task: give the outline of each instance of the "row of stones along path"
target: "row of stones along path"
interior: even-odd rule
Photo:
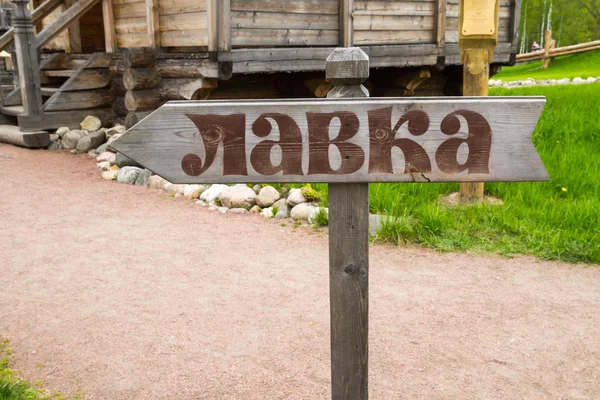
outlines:
[[[0,167],[3,191],[0,200],[0,335],[12,340],[14,365],[30,381],[42,380],[50,392],[61,392],[71,399],[329,399],[330,392],[328,277],[328,245],[326,233],[280,226],[280,221],[265,222],[258,216],[218,215],[183,199],[173,199],[164,192],[102,180],[87,156],[59,152],[32,151],[0,144]],[[439,253],[423,249],[377,245],[371,247],[370,302],[370,394],[372,399],[591,399],[600,397],[600,270],[588,266],[541,262],[533,258]]]

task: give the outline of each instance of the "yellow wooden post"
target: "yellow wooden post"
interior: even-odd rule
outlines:
[[[459,46],[461,53],[461,60],[464,66],[463,71],[463,96],[488,96],[489,66],[493,59],[494,50],[497,44],[499,12],[499,0],[460,0],[459,15]],[[460,185],[461,201],[482,201],[484,197],[484,184],[477,182],[467,182]]]

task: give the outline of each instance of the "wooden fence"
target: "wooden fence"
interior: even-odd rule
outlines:
[[[541,50],[516,55],[517,63],[527,62],[531,61],[542,60],[544,61],[544,68],[548,68],[548,64],[551,59],[555,57],[584,52],[600,49],[600,40],[574,45],[555,48],[555,40],[552,38],[550,29],[546,33],[545,48]]]

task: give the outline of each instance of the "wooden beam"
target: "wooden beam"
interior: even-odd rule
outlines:
[[[226,52],[231,50],[231,28],[230,24],[231,16],[230,18],[231,10],[231,0],[219,0],[218,3],[217,15],[218,33],[218,52]]]
[[[115,28],[112,0],[102,0],[103,22],[104,26],[105,46],[107,53],[113,53],[117,51],[117,44]]]
[[[436,45],[441,48],[443,48],[445,44],[446,24],[446,0],[436,0],[436,29],[435,27],[436,35]]]
[[[148,39],[150,48],[156,49],[160,47],[160,34],[159,7],[158,0],[145,0],[146,10],[146,16]]]
[[[25,115],[35,116],[43,114],[43,102],[40,87],[40,80],[37,48],[34,43],[35,38],[31,13],[27,7],[28,0],[13,0],[15,6],[15,11],[13,23],[15,30],[15,48],[17,59],[19,82]]]
[[[47,0],[38,7],[31,13],[32,19],[32,23],[35,24],[41,21],[41,19],[48,15],[64,2],[62,0]],[[11,28],[3,34],[0,38],[0,50],[4,49],[5,47],[13,41],[14,35],[14,28]]]
[[[58,34],[68,28],[68,27],[73,21],[77,20],[93,7],[99,0],[79,0],[63,13],[40,33],[36,38],[36,44],[38,48],[42,46]]]
[[[79,129],[81,121],[88,115],[92,115],[98,117],[102,122],[102,126],[111,126],[116,120],[116,116],[111,108],[104,109],[82,110],[76,110],[53,112],[47,112],[42,115],[33,117],[20,115],[18,117],[19,128],[24,131],[50,130],[57,129],[62,126],[66,126],[72,129]]]
[[[522,0],[513,0],[511,3],[511,26],[510,31],[511,53],[518,54],[519,34],[520,30],[521,12],[521,8]]]
[[[354,2],[353,0],[340,0],[340,14],[339,12],[340,20],[339,26],[340,40],[340,45],[344,47],[348,47],[352,46],[353,40],[353,22]]]
[[[368,325],[369,293],[368,289],[369,273],[369,183],[337,183],[329,185],[329,255],[331,351],[331,377],[332,399],[345,400],[368,400]],[[326,61],[326,78],[335,85],[326,97],[335,98],[368,97],[368,92],[361,84],[369,77],[369,58],[359,47],[335,49]]]
[[[207,0],[207,22],[208,52],[218,52],[218,27],[217,20],[218,0]]]
[[[12,144],[18,146],[30,148],[43,148],[49,145],[50,139],[49,133],[45,131],[33,132],[24,132],[20,130],[19,126],[7,125],[0,125],[0,142]]]
[[[82,48],[81,37],[79,21],[75,19],[69,26],[67,30],[67,34],[65,44],[65,49],[66,53],[82,53]],[[71,6],[77,2],[77,0],[65,0],[65,11],[67,11]]]

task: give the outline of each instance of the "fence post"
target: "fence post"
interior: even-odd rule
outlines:
[[[545,35],[544,53],[543,58],[543,68],[546,69],[549,67],[550,57],[550,49],[553,47],[552,42],[553,42],[552,37],[552,31],[550,30],[546,30]]]
[[[337,183],[329,185],[329,222],[330,300],[331,342],[331,376],[332,400],[366,400],[368,396],[368,263],[369,183]],[[329,98],[342,98],[369,97],[368,90],[361,84],[369,77],[369,58],[359,47],[336,48],[328,57],[326,63],[326,77],[334,86],[327,96]]]
[[[31,13],[27,7],[29,0],[11,0],[15,5],[15,13],[13,22],[15,49],[17,57],[17,64],[19,80],[25,116],[36,116],[43,115],[43,103],[41,93],[37,48],[34,32]]]

